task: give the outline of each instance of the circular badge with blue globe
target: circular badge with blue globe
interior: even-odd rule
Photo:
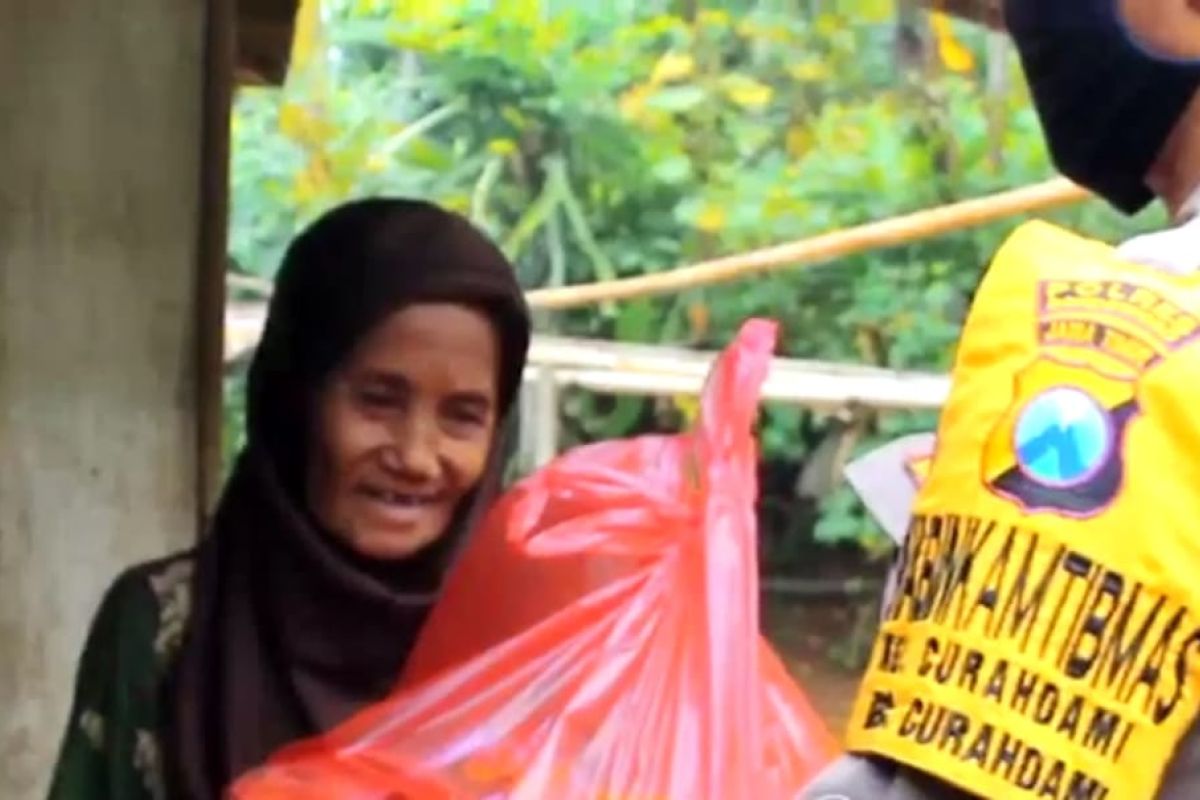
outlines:
[[[1018,464],[1025,475],[1043,485],[1061,487],[1078,485],[1093,477],[1106,463],[1113,449],[1114,432],[1107,412],[1092,396],[1077,388],[1060,386],[1046,391],[1033,398],[1023,409],[1017,422],[1014,442]]]

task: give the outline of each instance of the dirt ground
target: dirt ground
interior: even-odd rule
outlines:
[[[825,720],[833,734],[840,738],[846,728],[861,670],[846,663],[846,648],[856,629],[856,620],[863,612],[858,609],[859,602],[841,597],[806,601],[771,602],[764,607],[762,620],[764,631],[817,711]]]

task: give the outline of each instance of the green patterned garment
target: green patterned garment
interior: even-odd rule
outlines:
[[[49,800],[164,800],[167,796],[164,784],[161,742],[165,718],[164,689],[175,662],[191,608],[191,578],[195,559],[189,553],[130,569],[114,582],[99,607],[80,659],[73,703],[57,764],[53,773]]]

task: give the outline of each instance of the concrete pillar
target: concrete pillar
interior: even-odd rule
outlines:
[[[122,567],[193,543],[198,515],[198,382],[201,254],[212,237],[202,235],[201,168],[204,110],[206,14],[211,6],[203,0],[3,0],[0,4],[0,798],[23,800],[44,797],[47,774],[63,728],[81,640],[101,593]]]

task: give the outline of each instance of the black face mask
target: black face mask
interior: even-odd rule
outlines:
[[[1061,173],[1099,194],[1124,213],[1136,213],[1154,198],[1144,178],[1200,85],[1200,62],[1175,60],[1150,53],[1134,40],[1122,21],[1117,0],[1005,0],[1005,22],[1015,42],[1053,160]]]

